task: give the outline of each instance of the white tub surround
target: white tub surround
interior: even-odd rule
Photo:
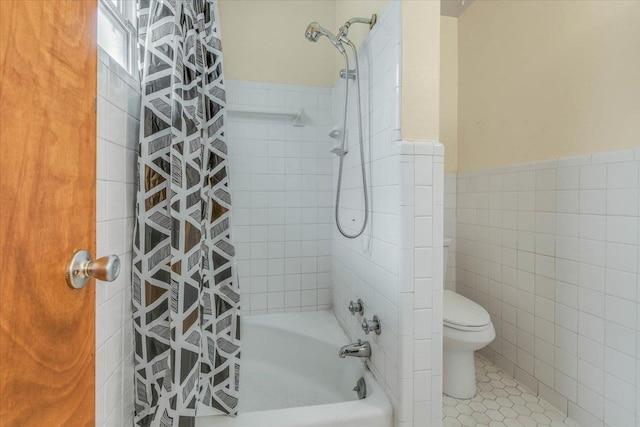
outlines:
[[[629,150],[553,160],[457,174],[457,290],[489,310],[498,337],[483,354],[584,427],[621,426],[640,425],[640,247],[640,172],[640,150]]]
[[[395,407],[397,402],[397,323],[391,322],[384,308],[396,306],[397,298],[392,296],[397,288],[399,249],[385,234],[388,226],[390,237],[398,238],[399,224],[399,206],[398,199],[385,203],[387,190],[398,189],[397,169],[387,177],[385,173],[385,165],[395,163],[390,160],[393,147],[392,129],[400,124],[392,124],[391,115],[383,112],[400,109],[399,100],[393,98],[394,86],[399,87],[401,40],[400,32],[401,18],[399,4],[392,2],[379,17],[378,21],[359,49],[360,85],[366,168],[370,200],[369,224],[362,235],[355,239],[345,239],[331,223],[333,311],[352,341],[366,337],[361,328],[362,316],[352,316],[348,310],[349,301],[361,298],[365,306],[365,316],[370,320],[375,313],[382,318],[382,336],[371,335],[372,353],[370,367],[386,391]],[[340,215],[342,224],[350,234],[359,230],[364,217],[359,152],[355,85],[349,80],[349,108],[347,114],[347,145],[349,152],[344,158],[344,168]],[[341,127],[344,113],[344,80],[339,79],[333,93],[333,108],[334,126]],[[333,200],[335,201],[339,158],[333,155]],[[383,296],[381,286],[376,290],[374,283],[375,276],[388,289]],[[396,319],[398,311],[387,310]],[[387,346],[379,345],[385,339]]]
[[[230,168],[234,191],[232,195],[234,204],[233,229],[241,288],[243,316],[325,309],[331,304],[330,270],[331,232],[333,213],[332,190],[331,141],[328,135],[331,124],[331,88],[231,80],[226,82],[230,105],[237,110],[250,111],[304,111],[304,126],[295,126],[289,117],[270,114],[229,114],[227,135],[230,151]]]
[[[303,107],[307,116],[315,107],[304,103],[317,96],[317,123],[305,121],[305,127],[295,127],[287,120],[277,124],[251,117],[251,121],[231,117],[229,140],[247,141],[245,155],[249,163],[235,168],[236,151],[231,158],[235,213],[244,208],[240,222],[234,224],[243,293],[250,295],[250,306],[243,302],[243,309],[252,315],[326,308],[332,303],[335,315],[349,338],[342,345],[361,339],[371,342],[372,355],[367,364],[393,406],[393,425],[399,427],[440,426],[442,398],[442,270],[443,202],[443,146],[437,143],[401,141],[401,104],[402,2],[391,1],[359,49],[360,80],[365,159],[370,199],[370,221],[363,235],[355,239],[345,239],[335,227],[333,213],[339,160],[330,151],[334,144],[328,135],[331,128],[342,126],[345,80],[338,80],[333,92],[333,108],[324,108],[323,89],[243,82],[230,82],[231,104],[257,104],[284,102],[280,107]],[[341,222],[349,233],[359,230],[364,217],[357,126],[355,85],[349,80],[349,109],[347,115],[347,145],[350,152],[345,156],[340,213]],[[249,423],[259,418],[264,427],[269,413],[289,411],[270,422],[280,426],[292,419],[297,427],[307,419],[342,426],[344,405],[355,405],[359,402],[324,401],[322,413],[309,406],[263,411],[241,390],[241,410]],[[360,326],[364,318],[370,319],[377,314],[382,321],[382,334],[365,334]],[[358,409],[350,425],[378,426]],[[351,314],[348,310],[349,300],[364,300],[364,316]],[[307,195],[317,198],[317,217],[298,201]],[[305,186],[304,179],[308,172],[317,176],[317,187]],[[271,176],[280,164],[283,157],[286,165],[283,178]],[[285,215],[285,223],[270,223],[272,216]],[[302,187],[294,180],[289,180],[289,174],[302,175]],[[299,92],[297,96],[278,94],[277,86],[286,91]],[[310,283],[305,281],[305,274],[317,274]],[[305,242],[312,244],[307,248],[318,252],[305,252]],[[297,411],[315,411],[299,417]],[[331,388],[333,400],[341,395]],[[244,343],[252,340],[243,331]],[[305,375],[315,376],[306,366]],[[284,136],[276,136],[272,143],[272,131]],[[284,199],[284,205],[270,205]],[[330,170],[321,169],[329,161]],[[276,155],[271,162],[272,146]],[[331,249],[324,245],[331,239]],[[330,417],[339,415],[337,423]],[[284,258],[284,273],[280,262]],[[283,140],[283,148],[276,143]]]
[[[442,265],[443,203],[443,149],[441,144],[400,141],[401,113],[401,2],[391,2],[359,50],[365,155],[371,205],[369,225],[361,237],[347,240],[333,226],[333,308],[336,316],[352,341],[368,338],[372,345],[371,369],[393,403],[396,426],[441,425],[442,301],[442,272],[432,266]],[[349,153],[345,158],[341,212],[342,224],[353,224],[350,233],[358,229],[363,218],[363,205],[359,171],[355,103],[351,103],[347,118]],[[339,80],[334,92],[334,117],[336,125],[340,123],[344,99],[344,81]],[[370,319],[377,314],[382,321],[382,334],[366,336],[360,326],[364,318]],[[364,316],[352,316],[348,309],[349,301],[364,300]],[[350,84],[350,100],[355,100],[354,84]],[[334,192],[338,161],[334,158]]]
[[[392,410],[389,400],[361,359],[349,357],[342,359],[338,356],[339,349],[350,341],[330,311],[319,311],[315,312],[244,317],[241,321],[243,344],[239,415],[235,418],[223,416],[206,416],[206,408],[199,412],[196,427],[388,427],[393,425]],[[359,400],[356,392],[352,390],[361,376],[366,380],[367,398]]]

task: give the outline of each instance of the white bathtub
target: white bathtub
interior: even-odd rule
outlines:
[[[337,354],[340,347],[350,342],[331,311],[312,312],[244,317],[241,321],[242,353],[241,362],[239,415],[235,418],[217,415],[207,415],[207,410],[200,408],[195,427],[392,427],[392,408],[387,397],[360,359],[350,358],[340,359]],[[364,377],[367,388],[367,397],[359,401],[354,388],[359,377]]]

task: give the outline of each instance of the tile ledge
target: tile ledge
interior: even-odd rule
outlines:
[[[406,155],[408,154],[429,155],[444,156],[444,147],[442,143],[435,141],[434,142],[428,141],[407,141],[402,140],[393,142],[393,154],[402,154]]]

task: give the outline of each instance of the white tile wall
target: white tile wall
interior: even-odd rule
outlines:
[[[335,225],[331,223],[333,272],[332,277],[334,313],[351,339],[366,339],[372,344],[372,357],[369,366],[396,408],[399,394],[398,357],[398,304],[400,245],[400,178],[399,157],[394,151],[394,138],[398,136],[393,130],[398,126],[387,112],[399,110],[399,98],[393,94],[399,91],[400,81],[399,66],[401,57],[400,8],[398,3],[393,2],[380,16],[376,25],[359,49],[360,83],[366,168],[370,199],[370,221],[363,235],[352,240],[341,237]],[[364,216],[357,124],[355,86],[349,81],[349,109],[347,115],[347,139],[349,154],[345,156],[340,215],[342,225],[350,234],[360,229]],[[347,309],[349,300],[363,299],[366,317],[370,319],[375,313],[381,318],[383,333],[379,336],[373,335],[365,336],[360,327],[362,320],[361,316],[352,316]],[[334,126],[342,126],[345,80],[338,80],[334,90],[333,107]],[[339,163],[336,156],[333,160],[333,177],[332,188],[335,193]]]
[[[305,127],[294,127],[289,119],[248,115],[228,114],[227,136],[230,149],[230,168],[233,185],[233,232],[237,255],[243,314],[250,315],[324,309],[331,305],[331,231],[333,218],[332,169],[330,153],[331,144],[328,135],[331,123],[332,96],[330,88],[241,81],[227,81],[229,111],[235,106],[258,108],[304,108]]]
[[[457,290],[481,304],[490,312],[498,337],[483,353],[585,427],[596,426],[624,427],[640,424],[640,249],[639,184],[640,150],[613,152],[458,174],[457,185]]]
[[[121,273],[116,281],[110,283],[96,282],[96,426],[122,426],[133,425],[133,332],[130,298],[130,282],[134,203],[134,181],[137,157],[136,153],[138,141],[140,92],[139,83],[125,71],[103,51],[99,49],[98,68],[97,133],[97,246],[96,257],[114,254],[120,255],[122,265]]]
[[[444,148],[440,143],[403,143],[401,161],[403,192],[408,192],[408,197],[402,199],[402,222],[400,300],[404,302],[399,311],[400,325],[400,361],[399,365],[401,384],[413,386],[413,391],[401,388],[400,405],[398,412],[401,421],[398,425],[409,427],[423,425],[439,426],[442,422],[442,306],[444,273],[443,261],[444,207]],[[413,403],[413,412],[403,411],[409,401]]]
[[[442,361],[442,300],[443,278],[442,260],[443,212],[443,146],[439,144],[397,141],[392,143],[393,153],[385,160],[394,172],[386,175],[386,185],[392,189],[387,206],[398,211],[377,223],[374,218],[373,227],[382,226],[395,230],[387,240],[373,236],[368,243],[370,251],[358,251],[365,246],[360,238],[352,242],[337,236],[334,246],[334,312],[352,340],[368,340],[372,346],[372,357],[369,366],[390,397],[395,409],[395,422],[397,426],[441,425]],[[351,316],[347,309],[349,301],[362,298],[365,304],[365,317],[370,319],[375,313],[381,317],[383,333],[379,336],[365,335],[360,328],[363,316]]]
[[[227,137],[230,143],[230,167],[234,190],[233,229],[245,315],[324,309],[333,305],[337,317],[351,338],[369,339],[373,353],[369,366],[394,403],[397,426],[441,425],[442,303],[442,264],[443,206],[455,213],[455,179],[447,178],[448,200],[444,198],[443,153],[440,144],[400,142],[400,97],[401,23],[400,2],[391,2],[360,50],[366,154],[371,202],[371,221],[364,236],[351,241],[340,237],[332,221],[338,163],[329,152],[333,141],[326,136],[340,115],[344,81],[339,81],[335,89],[227,80],[229,106],[305,108],[306,126],[299,127],[271,118],[228,116]],[[130,291],[125,283],[130,274],[136,144],[139,126],[139,85],[101,52],[99,72],[98,137],[98,255],[120,253],[124,268],[118,282],[97,285],[97,314],[96,425],[131,425],[133,408]],[[341,216],[351,232],[362,219],[355,112],[352,103],[348,118],[350,155],[346,157]],[[360,327],[361,318],[351,316],[347,309],[349,299],[363,298],[367,317],[377,314],[382,318],[383,334],[365,336]],[[350,100],[354,101],[354,87],[350,88]],[[453,232],[449,216],[448,231]]]
[[[433,266],[442,262],[443,206],[443,181],[442,146],[438,144],[400,142],[400,99],[401,19],[399,3],[392,1],[359,51],[361,71],[364,139],[369,191],[371,203],[370,222],[363,236],[352,240],[342,237],[333,225],[333,310],[351,340],[366,339],[372,344],[372,357],[369,366],[391,400],[395,410],[396,426],[441,425],[441,310],[442,271]],[[342,222],[351,234],[360,227],[363,217],[355,107],[352,103],[347,118],[350,154],[345,158],[343,189],[343,203],[340,210]],[[364,300],[365,310],[364,317],[369,319],[376,313],[381,319],[382,335],[365,335],[361,329],[362,316],[352,316],[347,309],[349,300]],[[339,81],[334,91],[334,116],[336,125],[340,124],[344,93],[344,81]],[[338,159],[334,159],[334,188],[337,183]],[[355,100],[355,90],[350,86],[350,101]]]

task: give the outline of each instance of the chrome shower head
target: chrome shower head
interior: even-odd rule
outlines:
[[[305,36],[309,41],[316,42],[322,34],[323,33],[327,31],[324,28],[319,25],[319,23],[314,21],[309,24],[305,32]]]
[[[326,36],[337,49],[342,53],[346,52],[345,51],[344,47],[333,34],[326,29],[322,27],[319,23],[314,21],[309,24],[305,32],[305,36],[309,41],[313,42],[317,42],[320,36]]]

